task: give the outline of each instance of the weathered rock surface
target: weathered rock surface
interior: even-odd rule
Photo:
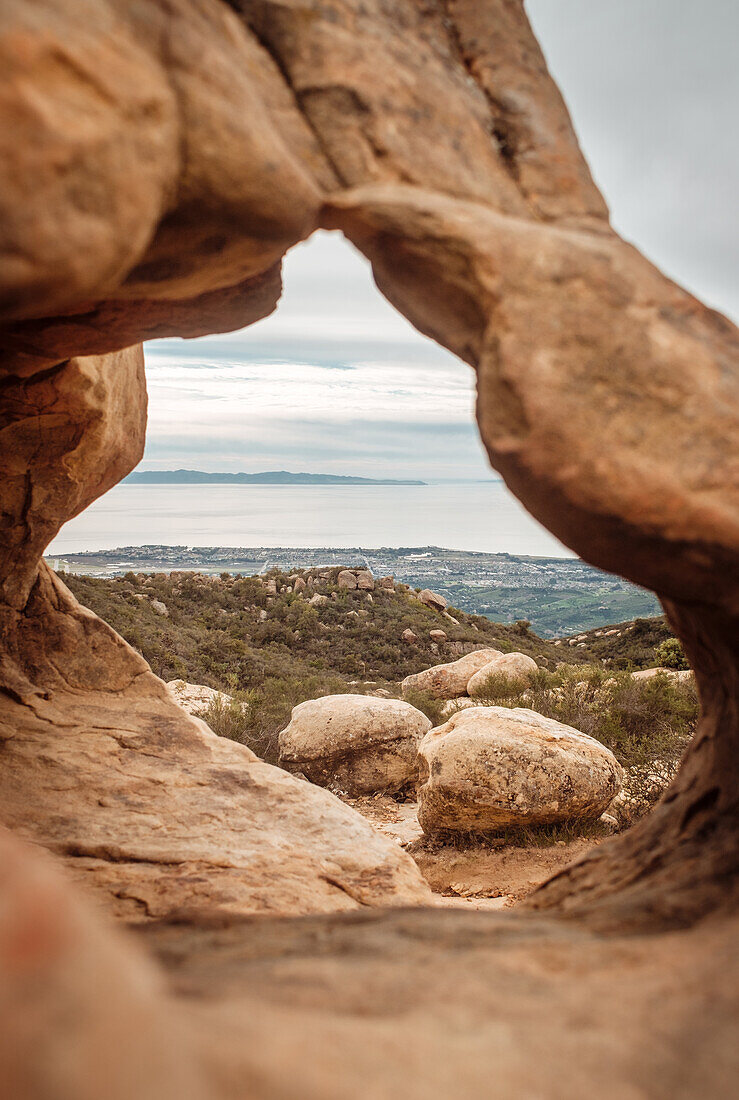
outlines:
[[[467,683],[467,694],[472,697],[484,695],[489,678],[493,675],[502,677],[507,680],[527,682],[538,670],[538,666],[535,660],[527,655],[519,652],[513,652],[500,655],[473,675]]]
[[[338,575],[337,582],[339,587],[349,590],[355,590],[358,586],[358,582],[356,574],[349,570],[341,570]]]
[[[429,719],[410,704],[400,700],[358,695],[334,695],[301,703],[293,709],[290,723],[279,735],[281,766],[304,774],[311,782],[335,788],[353,796],[378,791],[398,790],[416,779],[418,774],[418,745],[431,726]]]
[[[418,601],[435,610],[441,611],[445,611],[447,604],[446,598],[428,589],[422,589],[418,595]]]
[[[219,700],[226,704],[230,703],[232,699],[230,695],[208,686],[189,683],[181,679],[168,681],[167,686],[176,703],[190,714],[198,715],[214,701]]]
[[[622,769],[611,752],[598,741],[572,728],[524,708],[480,707],[461,710],[426,736],[419,749],[422,771],[419,786],[419,822],[426,833],[439,829],[486,831],[513,826],[537,826],[575,820],[593,820],[599,817],[622,787]]]
[[[203,722],[186,714],[138,655],[91,613],[80,607],[54,574],[43,568],[22,617],[21,632],[15,626],[15,665],[6,664],[6,675],[13,676],[15,698],[0,695],[0,741],[3,745],[0,773],[0,819],[8,826],[62,856],[74,875],[118,914],[134,920],[184,911],[218,913],[343,911],[366,905],[413,904],[426,900],[427,890],[412,860],[331,794],[262,762],[246,747],[214,735]],[[32,654],[38,687],[30,687],[24,669]],[[112,725],[111,712],[121,715]]]
[[[578,916],[602,929],[696,927],[662,936],[603,939],[539,916],[510,931],[498,915],[483,946],[480,920],[439,913],[343,923],[247,924],[244,933],[171,930],[197,975],[206,948],[213,948],[216,984],[234,976],[233,934],[246,975],[243,1013],[188,1004],[189,1019],[207,1054],[209,1100],[247,1080],[254,1095],[393,1095],[399,1087],[425,1097],[495,1088],[502,1098],[552,1094],[735,1096],[736,922],[721,919],[739,900],[738,773],[739,492],[732,441],[739,436],[739,349],[735,327],[669,281],[615,234],[519,0],[380,3],[328,0],[318,3],[95,0],[6,0],[0,18],[0,56],[5,83],[0,111],[0,307],[5,324],[0,429],[0,660],[3,749],[0,810],[17,829],[57,852],[127,913],[300,903],[353,906],[378,859],[338,876],[324,852],[336,842],[329,828],[302,859],[297,881],[285,856],[302,836],[295,781],[254,767],[247,751],[219,743],[171,702],[143,664],[38,568],[39,556],[62,524],[126,474],[142,455],[145,399],[140,339],[228,330],[269,314],[280,294],[279,257],[318,225],[342,229],[372,262],[377,285],[410,321],[477,369],[477,420],[491,461],[532,514],[585,559],[657,591],[695,671],[705,714],[677,778],[652,815],[545,884],[531,904]],[[26,1051],[33,1099],[58,1096],[57,1071],[70,1096],[100,1095],[96,1034],[83,1047],[66,1042],[70,1026],[94,1028],[108,999],[77,997],[25,1002],[0,1031],[8,1049]],[[146,1038],[132,1031],[120,1080],[140,1062],[156,1096],[186,1093],[187,1083],[166,1058],[149,1071]],[[50,986],[43,980],[8,987],[17,997]],[[64,978],[74,977],[84,952],[70,958]],[[123,958],[102,980],[113,991]],[[383,895],[398,897],[392,866]],[[115,1096],[117,1060],[104,1091]],[[571,1022],[587,1018],[587,1042]]]
[[[0,829],[0,1058],[3,1096],[11,1100],[51,1100],[63,1097],[91,1100],[104,1096],[113,1100],[203,1100],[210,1095],[206,1076],[192,1043],[192,1034],[174,1005],[167,1003],[164,976],[142,946],[106,924],[48,854]]]
[[[0,1053],[5,1091],[16,1100],[100,1100],[238,1100],[246,1083],[254,1100],[294,1095],[338,1099],[343,1096],[391,1096],[402,1083],[409,1100],[483,1096],[494,1078],[500,1100],[557,1096],[551,1082],[566,1082],[569,1097],[586,1100],[596,1080],[602,1100],[622,1100],[623,1096],[733,1098],[736,1070],[733,1018],[739,985],[736,919],[720,919],[666,936],[603,937],[570,923],[520,913],[486,913],[422,908],[387,913],[152,922],[138,929],[138,943],[111,927],[79,897],[43,852],[15,840],[12,854],[1,845],[3,904],[0,914]],[[699,1002],[684,991],[719,987],[724,995]],[[427,996],[429,968],[444,997]],[[570,1020],[588,1019],[587,1041]],[[696,1004],[701,1003],[701,1036],[696,1038]],[[687,1044],[689,1058],[670,1057]]]
[[[467,654],[455,661],[437,665],[406,677],[402,682],[401,686],[403,693],[413,690],[420,690],[440,699],[451,699],[466,694],[468,682],[473,675],[492,661],[502,656],[501,652],[492,648],[485,648]]]

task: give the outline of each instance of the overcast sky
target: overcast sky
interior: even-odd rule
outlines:
[[[184,467],[219,470],[290,469],[384,477],[479,478],[494,476],[487,466],[473,421],[473,374],[467,366],[415,332],[376,291],[367,262],[337,235],[322,233],[291,251],[284,265],[285,293],[276,314],[241,332],[191,341],[165,340],[147,345],[150,421],[144,468]],[[618,230],[683,285],[735,319],[739,313],[739,217],[739,152],[737,142],[739,3],[735,0],[528,0],[527,8],[552,71],[568,102],[580,139]]]

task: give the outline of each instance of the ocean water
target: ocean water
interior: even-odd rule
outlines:
[[[118,485],[63,527],[47,552],[60,555],[126,546],[154,544],[199,546],[406,547],[432,545],[451,549],[563,557],[572,554],[531,517],[500,481],[476,483],[448,483],[417,486],[211,485]]]

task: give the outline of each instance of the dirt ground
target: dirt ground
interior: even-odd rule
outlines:
[[[493,839],[477,844],[450,843],[424,836],[417,819],[417,803],[413,801],[399,802],[386,794],[345,800],[380,831],[393,838],[413,857],[437,898],[437,904],[443,907],[482,909],[511,908],[559,870],[597,844],[597,839],[582,836],[569,842],[559,841],[551,845],[517,846]]]

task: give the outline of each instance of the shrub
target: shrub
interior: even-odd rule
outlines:
[[[654,761],[678,761],[694,730],[698,715],[698,701],[694,686],[675,682],[664,674],[637,681],[627,673],[610,674],[598,666],[575,666],[552,673],[541,670],[530,683],[513,691],[509,683],[499,683],[500,677],[490,677],[491,691],[478,698],[479,704],[529,708],[592,736],[611,749],[624,767],[642,766]]]
[[[409,703],[428,717],[434,727],[444,724],[446,718],[443,712],[444,702],[427,692],[413,687],[403,694],[404,700]]]
[[[680,642],[677,638],[668,638],[658,645],[655,650],[655,657],[659,666],[677,670],[686,670],[690,667]]]
[[[259,687],[238,694],[229,702],[217,697],[198,714],[214,732],[247,746],[265,762],[276,764],[279,757],[279,733],[289,722],[292,710],[298,703],[323,696],[346,692],[346,684],[334,676],[317,673],[306,677],[268,677]]]

